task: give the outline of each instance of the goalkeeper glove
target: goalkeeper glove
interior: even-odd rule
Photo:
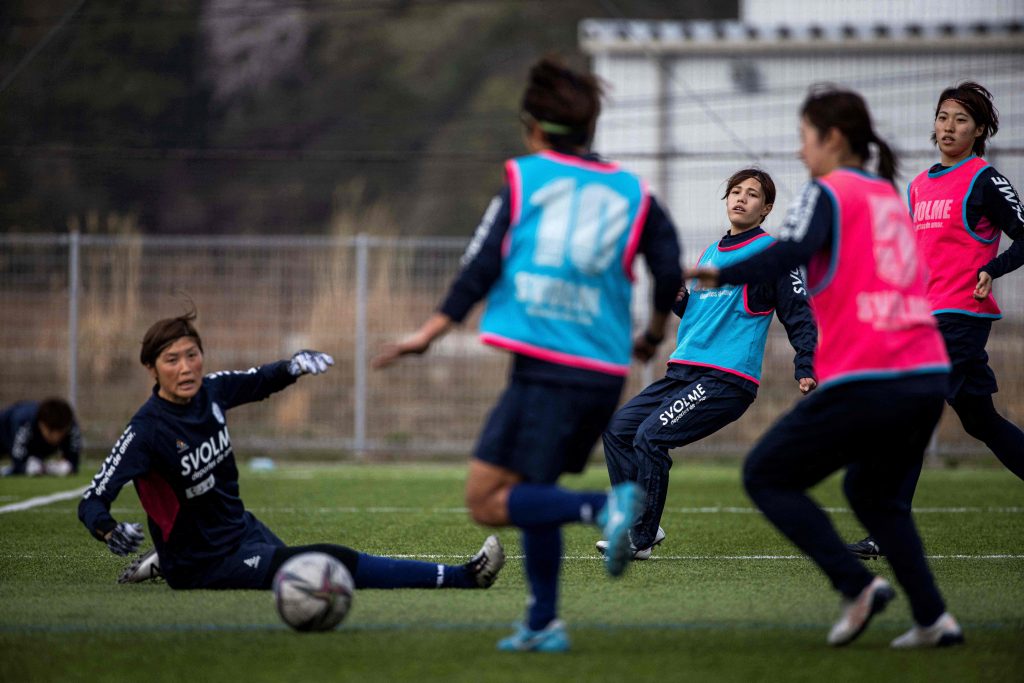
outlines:
[[[328,354],[321,352],[310,350],[303,350],[295,353],[288,365],[288,371],[294,378],[306,374],[312,374],[314,375],[326,372],[327,368],[334,365],[334,359]]]
[[[143,531],[142,525],[138,523],[133,523],[121,522],[112,530],[109,536],[106,540],[107,545],[111,552],[120,556],[126,556],[137,551],[145,537]]]

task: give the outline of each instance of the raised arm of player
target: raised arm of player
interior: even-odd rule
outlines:
[[[506,186],[490,202],[461,260],[462,266],[437,310],[414,333],[395,343],[385,345],[380,352],[371,362],[372,367],[377,369],[386,367],[405,355],[422,354],[429,348],[433,341],[447,332],[451,327],[462,322],[476,304],[483,299],[500,276],[502,268],[502,244],[510,224],[509,191]]]
[[[749,258],[721,270],[705,267],[687,270],[687,277],[696,277],[705,286],[716,287],[722,284],[740,284],[754,282],[772,281],[790,270],[807,264],[813,255],[830,247],[832,238],[833,206],[831,198],[817,183],[810,181],[803,188],[788,210],[784,223],[774,244]]]
[[[263,400],[272,394],[285,388],[296,382],[297,377],[289,372],[290,359],[258,366],[244,371],[223,371],[210,374],[204,378],[204,386],[225,410],[244,404]]]

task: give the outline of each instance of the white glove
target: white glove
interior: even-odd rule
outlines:
[[[142,524],[134,523],[120,522],[112,531],[106,542],[110,551],[119,556],[125,556],[138,550],[145,537],[142,528]]]
[[[334,359],[328,354],[312,350],[303,350],[296,353],[292,358],[288,366],[288,371],[292,376],[297,377],[306,374],[320,374],[326,371],[328,367],[334,365]]]

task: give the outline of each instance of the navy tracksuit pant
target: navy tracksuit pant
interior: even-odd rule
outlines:
[[[930,572],[905,493],[907,480],[919,471],[927,444],[942,411],[947,384],[946,373],[892,379],[855,381],[821,388],[798,404],[769,430],[749,454],[744,467],[744,484],[750,497],[772,523],[823,570],[837,590],[852,599],[874,578],[864,564],[849,552],[824,512],[805,491],[845,466],[844,492],[855,515],[879,544],[910,601],[914,619],[919,624],[932,624],[946,609]]]
[[[755,399],[753,394],[737,385],[706,374],[692,381],[666,377],[650,385],[617,411],[603,436],[605,459],[612,485],[633,480],[644,490],[646,498],[643,513],[631,531],[632,544],[640,550],[653,544],[665,505],[672,462],[667,450],[700,440],[739,418]]]

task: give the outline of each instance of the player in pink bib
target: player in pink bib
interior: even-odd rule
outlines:
[[[954,408],[966,432],[984,443],[1010,471],[1024,480],[1024,432],[997,412],[991,397],[999,389],[985,350],[993,321],[1002,316],[992,291],[993,280],[1024,265],[1024,209],[1011,183],[983,159],[987,139],[998,131],[998,116],[989,91],[977,83],[963,82],[942,92],[937,103],[932,139],[940,151],[940,162],[918,175],[908,186],[908,199],[918,247],[929,271],[928,292],[930,311],[937,321],[953,366],[946,401]],[[850,550],[863,559],[874,559],[884,554],[876,540],[870,537],[849,545]],[[912,501],[920,471],[913,472],[901,491],[907,505]],[[999,239],[1004,232],[1015,241],[999,255]]]
[[[801,401],[766,433],[746,458],[743,482],[752,500],[781,532],[816,562],[844,598],[843,612],[826,639],[833,646],[850,644],[897,594],[886,580],[869,572],[848,550],[822,509],[806,494],[807,490],[839,469],[845,468],[844,491],[856,516],[887,551],[894,574],[907,595],[916,626],[891,643],[895,648],[949,645],[963,641],[962,629],[947,611],[930,570],[908,505],[899,495],[902,484],[921,464],[927,444],[940,416],[950,365],[927,301],[925,265],[920,259],[909,219],[892,182],[897,162],[890,148],[875,134],[865,102],[857,93],[826,89],[812,91],[801,109],[801,156],[812,177],[788,214],[775,245],[747,259],[721,268],[702,267],[688,273],[706,286],[757,282],[801,264],[808,267],[807,281],[818,328],[819,345],[814,358],[819,390]],[[880,177],[862,170],[874,146],[878,151]]]

